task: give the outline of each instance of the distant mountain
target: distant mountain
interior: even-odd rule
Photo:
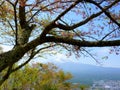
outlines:
[[[56,65],[60,68],[64,70],[65,72],[69,72],[73,75],[73,79],[69,80],[72,82],[77,83],[87,84],[91,85],[94,81],[103,80],[120,80],[120,68],[113,68],[103,67],[90,65],[77,63],[67,62],[65,63],[57,63]]]

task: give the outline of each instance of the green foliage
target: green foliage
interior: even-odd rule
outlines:
[[[80,85],[80,90],[85,90],[90,86],[85,85]]]
[[[70,73],[66,73],[63,71],[58,69],[55,65],[50,63],[46,64],[36,63],[38,64],[27,65],[21,69],[12,74],[11,74],[10,78],[6,81],[4,83],[0,88],[0,90],[11,90],[15,89],[20,90],[29,90],[27,89],[31,90],[33,89],[36,90],[70,90],[71,87],[72,89],[72,84],[68,82],[65,82],[73,77],[72,76]]]

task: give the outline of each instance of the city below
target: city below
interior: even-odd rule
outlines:
[[[120,90],[120,80],[116,81],[118,80],[115,81],[111,80],[107,81],[101,80],[99,81],[95,81],[93,84],[88,90]]]

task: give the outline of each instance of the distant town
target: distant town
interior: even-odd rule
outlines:
[[[116,81],[111,80],[107,81],[102,80],[98,81],[95,81],[92,86],[91,86],[89,90],[120,90],[120,80]]]

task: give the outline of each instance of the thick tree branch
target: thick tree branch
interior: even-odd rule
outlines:
[[[45,28],[41,34],[40,37],[43,38],[47,35],[45,34],[48,34],[52,29],[56,27],[54,20],[53,22],[52,22],[47,26]]]
[[[18,70],[24,66],[36,55],[42,50],[44,49],[50,48],[51,46],[44,47],[36,51],[35,53],[33,49],[33,52],[31,54],[28,60],[26,60],[27,61],[20,65],[20,66],[17,67],[16,68],[12,69],[13,64],[18,61],[16,61],[16,58],[20,58],[20,57],[14,57],[14,60],[10,62],[8,62],[6,61],[6,64],[9,63],[9,67],[7,73],[3,76],[2,80],[0,80],[0,85],[2,85],[5,80],[8,79],[9,75]],[[7,52],[7,55],[6,55],[9,60],[12,59],[8,57],[10,52]],[[20,49],[22,50],[22,53],[19,53],[20,56],[21,54],[25,52],[22,50],[23,49],[18,47]],[[3,68],[2,69],[0,69],[0,73],[2,71]],[[7,66],[3,67],[6,68]],[[24,49],[24,50],[27,50],[27,49]],[[11,53],[14,51],[11,51]],[[54,47],[55,45],[53,45]],[[25,51],[26,53],[27,51]],[[1,59],[2,57],[0,58]],[[10,54],[11,55],[11,54]],[[8,55],[8,56],[7,56]],[[3,60],[3,59],[2,59]],[[19,59],[18,59],[19,60]],[[15,60],[15,61],[14,60]]]
[[[36,55],[32,53],[31,54],[28,60],[27,60],[23,63],[17,67],[13,69],[12,68],[12,73],[18,70],[24,66],[31,61],[31,59]]]
[[[10,51],[0,54],[0,72],[4,69],[11,65],[12,64],[13,64],[22,58],[23,56],[26,52],[23,48],[24,47],[16,47]],[[18,52],[18,50],[19,50],[19,51]],[[21,50],[22,50],[22,51],[21,52]]]
[[[61,37],[47,36],[46,38],[46,42],[52,42],[59,43],[63,43],[72,45],[76,45],[80,47],[105,47],[116,46],[120,46],[120,40],[106,41],[83,41],[75,39]]]
[[[20,1],[19,10],[19,16],[20,24],[21,28],[25,28],[26,24],[25,26],[26,22],[26,18],[25,14],[26,16],[25,11],[25,5],[24,4],[22,5],[23,0],[22,2],[22,0]]]

